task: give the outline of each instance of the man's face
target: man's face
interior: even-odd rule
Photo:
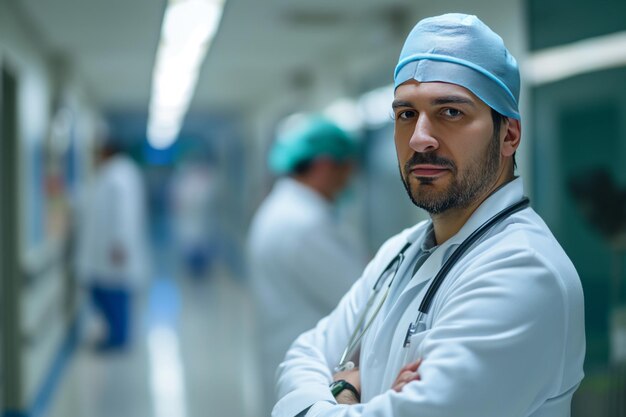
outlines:
[[[395,144],[403,183],[413,203],[432,214],[444,213],[447,209],[468,207],[495,187],[501,172],[502,165],[500,135],[494,131],[490,108],[467,89],[454,84],[436,82],[422,83],[412,80],[401,85],[396,89],[393,107],[395,122]]]
[[[329,188],[334,199],[344,191],[349,184],[355,169],[355,163],[351,161],[345,161],[339,162],[328,159],[324,161],[327,163],[326,172],[326,181]]]

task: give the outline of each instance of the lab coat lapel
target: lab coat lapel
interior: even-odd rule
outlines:
[[[517,179],[496,193],[482,204],[458,233],[436,249],[420,268],[401,292],[392,306],[387,309],[385,316],[375,322],[372,333],[364,342],[368,347],[364,356],[367,372],[373,372],[380,376],[377,381],[380,386],[370,388],[374,392],[379,392],[389,386],[398,371],[396,365],[400,366],[401,347],[408,324],[416,318],[419,306],[426,292],[427,286],[437,274],[444,263],[464,240],[477,228],[492,216],[507,206],[519,200],[523,194],[521,180]],[[414,255],[417,251],[411,250],[407,257],[405,264],[397,273],[411,273],[415,263],[410,254]],[[409,239],[415,245],[421,245],[426,227],[426,222],[423,227],[417,229]]]
[[[405,275],[411,272],[414,264],[415,257],[419,249],[422,237],[427,228],[428,222],[423,222],[423,224],[419,226],[407,236],[403,244],[410,243],[410,245],[404,253],[405,258],[398,270],[394,279],[396,285],[405,278]],[[381,313],[376,321],[375,321],[372,333],[372,340],[379,338],[378,329],[382,329],[383,333],[385,328],[380,326],[387,321],[387,318],[397,302],[394,302],[394,306],[387,305],[393,300],[387,299],[381,310]],[[395,288],[391,287],[392,293]],[[398,253],[401,249],[397,249]],[[388,264],[386,262],[382,264]]]
[[[371,345],[376,352],[390,352],[390,345],[401,345],[401,341],[395,338],[399,326],[402,327],[404,322],[403,317],[409,312],[415,312],[417,315],[417,310],[420,300],[417,299],[423,297],[424,289],[430,279],[424,279],[418,284],[411,283],[411,290],[405,289],[384,316],[376,327],[375,333],[372,336],[372,340]],[[377,355],[370,355],[372,359],[368,362],[368,366],[373,367],[380,364],[375,359]],[[421,297],[417,296],[422,293]]]
[[[383,327],[395,327],[392,322],[396,322],[407,308],[408,304],[418,301],[417,307],[423,295],[417,300],[416,299],[425,286],[432,280],[439,270],[444,260],[445,247],[440,247],[434,251],[419,269],[399,295],[394,304],[388,310]],[[412,273],[415,262],[407,262],[411,266],[405,273]],[[415,243],[417,246],[421,241]],[[416,306],[415,311],[418,311]]]
[[[431,281],[439,271],[445,262],[462,242],[475,230],[495,214],[522,198],[523,192],[522,180],[518,178],[499,190],[486,200],[472,215],[458,233],[437,248],[424,263],[411,279],[399,296],[394,304],[388,311],[385,321],[394,315],[394,310],[406,308],[405,298],[412,299],[416,297],[427,282]],[[412,236],[415,247],[422,243],[427,226]],[[410,273],[414,264],[413,259],[407,259],[406,263],[410,265]],[[404,268],[405,273],[409,272]],[[410,251],[415,255],[415,251]]]
[[[413,276],[397,298],[393,306],[388,309],[383,326],[392,326],[392,323],[387,323],[388,320],[392,321],[398,318],[407,307],[421,293],[423,289],[437,274],[445,262],[454,251],[474,229],[473,227],[463,227],[458,233],[436,249],[435,250]],[[402,269],[402,273],[411,273],[415,264],[415,258],[409,258],[406,263],[409,266]],[[425,229],[414,242],[414,246],[419,246],[423,242]],[[415,257],[417,250],[411,250],[409,255]],[[422,295],[418,301],[417,306],[421,301]]]
[[[420,304],[425,294],[427,286],[435,276],[447,258],[459,244],[457,239],[450,239],[434,251],[419,269],[399,295],[393,305],[389,307],[383,319],[376,328],[376,332],[372,339],[372,345],[377,352],[391,352],[391,345],[401,346],[403,336],[408,323],[415,318]],[[418,250],[410,250],[405,263],[398,273],[412,273],[415,263],[414,256]],[[419,247],[423,239],[423,232],[413,241],[413,245]],[[372,360],[367,363],[371,367],[375,367],[376,363]]]
[[[399,300],[405,296],[405,294],[410,293],[413,297],[417,295],[416,287],[420,288],[433,279],[439,271],[446,260],[458,245],[457,240],[450,240],[439,247],[432,253],[411,279],[400,295]],[[410,266],[413,267],[414,263]]]

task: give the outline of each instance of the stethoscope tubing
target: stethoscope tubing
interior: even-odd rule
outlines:
[[[486,233],[495,226],[506,218],[517,212],[529,207],[530,201],[528,197],[523,197],[520,201],[502,210],[489,219],[467,237],[446,261],[431,282],[421,303],[418,309],[418,314],[415,321],[411,322],[407,330],[403,344],[403,348],[407,348],[410,344],[411,337],[419,331],[422,319],[427,315],[437,292],[448,273],[467,251],[471,247]]]
[[[465,239],[442,266],[430,284],[418,309],[417,319],[409,324],[403,345],[405,348],[409,346],[412,335],[416,333],[421,320],[429,311],[435,296],[448,273],[471,246],[493,227],[509,216],[528,207],[530,203],[529,197],[523,197],[520,201],[502,210],[485,222]],[[353,362],[347,362],[348,357],[353,353],[385,302],[391,285],[407,250],[412,242],[408,242],[388,264],[376,281],[363,313],[344,350],[338,365],[334,370],[338,371],[348,369]],[[381,287],[380,281],[397,261],[396,268],[384,295],[375,312],[362,330],[363,323],[372,304]]]
[[[470,247],[488,231],[503,220],[513,214],[528,207],[530,202],[529,198],[525,197],[518,202],[504,209],[489,219],[465,239],[443,265],[431,283],[418,309],[424,316],[429,312],[433,299],[448,273],[452,268],[460,259]]]
[[[404,252],[411,245],[408,242],[401,250],[389,263],[384,269],[374,284],[373,291],[368,300],[364,310],[358,322],[340,359],[339,364],[336,369],[338,370],[343,367],[347,359],[354,351],[380,311],[389,293],[391,286],[400,266],[404,259]],[[387,272],[392,268],[395,263],[395,269],[384,293],[376,309],[368,322],[363,326],[366,316],[382,286],[381,281]]]

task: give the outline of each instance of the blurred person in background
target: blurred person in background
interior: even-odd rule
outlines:
[[[89,290],[93,306],[106,324],[106,335],[96,344],[97,350],[123,349],[129,343],[132,324],[133,297],[146,282],[149,272],[146,223],[147,219],[145,187],[138,165],[123,152],[122,144],[115,140],[107,140],[99,147],[93,180],[89,182],[84,194],[80,210],[80,228],[78,233],[77,257],[79,278],[85,283]]]
[[[196,278],[203,278],[211,267],[216,252],[216,234],[217,212],[216,208],[217,190],[217,182],[213,171],[207,162],[195,156],[191,155],[180,163],[172,178],[170,195],[173,217],[173,230],[177,249],[186,273]]]
[[[345,132],[329,121],[319,116],[307,116],[289,127],[278,137],[270,151],[269,162],[272,171],[281,176],[259,208],[251,224],[248,243],[250,279],[257,308],[260,336],[259,353],[265,405],[265,415],[269,415],[271,405],[277,400],[274,391],[276,369],[288,347],[301,332],[312,327],[333,308],[358,277],[364,265],[364,257],[358,245],[340,232],[335,203],[348,184],[354,170],[357,153],[356,142]]]
[[[583,291],[575,268],[542,219],[533,211],[524,195],[522,179],[516,176],[514,157],[522,136],[518,105],[520,78],[517,64],[499,36],[473,15],[449,14],[421,20],[408,35],[395,71],[394,136],[401,178],[412,203],[428,212],[431,218],[405,230],[387,241],[334,311],[312,330],[301,335],[291,346],[278,370],[278,402],[273,411],[273,417],[313,416],[476,417],[569,417],[572,398],[582,379],[585,350]]]

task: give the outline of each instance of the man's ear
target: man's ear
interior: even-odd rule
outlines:
[[[506,129],[502,129],[501,136],[504,135],[503,142],[501,147],[501,151],[502,155],[507,157],[512,156],[520,145],[521,135],[521,124],[519,120],[511,118],[507,118],[504,127]]]

